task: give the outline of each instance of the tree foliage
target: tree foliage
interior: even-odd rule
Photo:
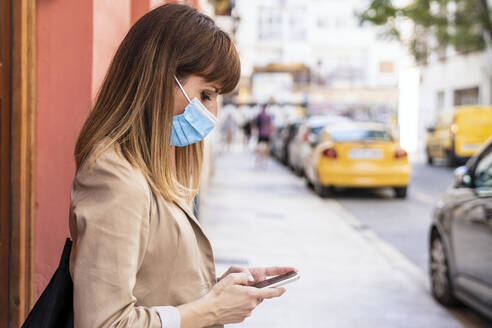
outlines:
[[[450,46],[460,52],[468,52],[482,50],[489,44],[492,37],[491,10],[486,0],[408,0],[404,6],[395,5],[401,1],[383,0],[371,0],[369,6],[359,16],[361,23],[371,23],[375,25],[384,26],[386,34],[405,42],[417,62],[425,63],[431,52],[444,53],[445,49]],[[405,21],[412,21],[413,33],[406,35],[402,30]]]

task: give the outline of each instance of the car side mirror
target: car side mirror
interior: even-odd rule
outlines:
[[[428,126],[427,128],[427,132],[431,133],[435,132],[436,129],[435,126]]]
[[[457,168],[456,168],[454,172],[455,178],[455,187],[472,187],[472,179],[470,169],[466,166],[461,166]]]

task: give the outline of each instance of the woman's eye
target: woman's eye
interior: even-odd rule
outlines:
[[[212,100],[211,99],[209,95],[204,91],[201,92],[201,97],[203,101],[207,100],[208,101]]]

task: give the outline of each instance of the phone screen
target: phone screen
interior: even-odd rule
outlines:
[[[295,271],[292,271],[287,273],[273,277],[251,285],[252,287],[263,288],[282,281],[296,276],[299,274]]]

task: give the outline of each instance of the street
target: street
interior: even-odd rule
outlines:
[[[361,190],[353,189],[339,191],[334,197],[338,202],[361,222],[394,247],[414,263],[426,274],[428,270],[428,230],[434,205],[444,191],[452,185],[454,181],[453,168],[442,166],[431,166],[424,163],[413,163],[413,173],[408,198],[404,200],[394,199],[390,190]],[[490,327],[491,323],[475,312],[467,307],[459,307],[451,312],[470,327]]]
[[[416,164],[409,196],[406,200],[394,200],[389,191],[339,191],[333,198],[321,199],[305,186],[304,180],[292,174],[289,170],[271,159],[266,168],[256,167],[252,153],[233,146],[232,151],[215,157],[215,171],[210,185],[202,197],[200,217],[214,248],[218,275],[222,274],[230,265],[255,266],[288,265],[298,267],[302,280],[286,287],[288,292],[280,299],[263,302],[240,327],[489,327],[491,323],[465,306],[450,311],[436,303],[430,295],[427,274],[427,230],[434,201],[453,181],[452,169],[441,167],[428,167],[424,164]]]
[[[403,200],[394,198],[392,191],[387,189],[375,189],[371,190],[357,189],[339,190],[333,197],[361,222],[373,230],[382,238],[395,247],[419,267],[422,271],[427,272],[428,266],[428,229],[430,224],[434,204],[440,196],[454,182],[453,168],[432,166],[422,163],[413,163],[412,168],[412,176],[408,197]]]

